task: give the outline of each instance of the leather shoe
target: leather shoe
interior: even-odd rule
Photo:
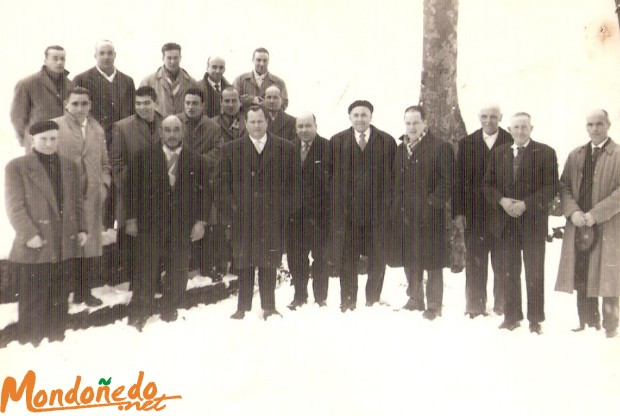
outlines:
[[[585,324],[581,324],[577,327],[570,330],[573,332],[581,332],[585,330]]]
[[[425,310],[424,305],[421,305],[417,303],[412,299],[410,298],[407,302],[402,308],[402,309],[410,311],[423,311]]]
[[[231,319],[240,320],[244,319],[245,315],[245,311],[239,310],[237,310],[234,314],[230,316]]]
[[[128,323],[129,325],[135,327],[139,332],[143,332],[142,331],[145,326],[148,319],[148,317],[142,316],[134,316],[129,318]]]
[[[618,336],[618,331],[617,329],[615,330],[606,330],[606,337],[609,338],[614,338]]]
[[[499,325],[499,329],[506,329],[510,331],[512,331],[515,329],[520,327],[521,325],[519,321],[509,322],[511,321],[504,320],[500,326]]]
[[[351,302],[348,307],[348,308],[350,311],[354,311],[356,308],[356,302]]]
[[[327,305],[326,301],[318,301],[316,302],[319,307],[326,307]]]
[[[484,317],[489,315],[485,312],[468,312],[470,313],[466,313],[464,314],[473,320],[477,317],[482,316]]]
[[[305,302],[298,300],[293,300],[287,307],[291,310],[293,311],[305,304]]]
[[[437,311],[430,309],[428,309],[424,311],[422,315],[423,318],[428,320],[431,321],[435,320],[440,315]]]
[[[529,329],[531,333],[535,333],[539,335],[542,335],[543,331],[540,323],[530,323],[529,325]]]
[[[373,306],[375,302],[371,301],[366,301],[365,306],[367,307],[371,307]]]
[[[270,310],[265,310],[263,315],[263,319],[266,321],[269,317],[273,316],[277,316],[282,317],[282,315],[275,309],[268,309]]]
[[[178,318],[178,313],[176,309],[170,311],[166,311],[161,314],[161,320],[165,321],[166,322],[173,322],[177,320]]]

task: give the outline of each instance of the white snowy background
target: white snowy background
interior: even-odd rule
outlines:
[[[282,286],[276,291],[277,304],[284,317],[263,323],[257,297],[251,314],[239,323],[227,318],[236,309],[236,298],[181,312],[182,320],[170,325],[152,317],[142,334],[120,321],[104,327],[68,332],[64,343],[44,343],[37,349],[14,342],[0,352],[0,378],[10,375],[20,380],[29,368],[37,372],[37,389],[70,388],[79,374],[83,385],[95,386],[100,378],[112,377],[112,386],[131,385],[142,369],[146,381],[156,381],[160,393],[183,395],[183,400],[169,401],[163,415],[388,415],[415,414],[540,415],[617,414],[620,402],[620,339],[606,340],[602,332],[571,333],[577,322],[574,296],[553,293],[561,242],[547,244],[546,275],[546,315],[543,337],[530,334],[525,326],[511,333],[497,329],[502,317],[464,319],[464,274],[445,273],[444,316],[431,324],[418,313],[392,311],[406,302],[403,269],[388,269],[382,300],[390,305],[339,313],[339,280],[331,279],[327,309],[309,305],[294,313],[285,308],[294,295],[291,286]],[[346,109],[352,100],[365,97],[375,104],[374,124],[396,136],[402,135],[402,109],[418,101],[422,42],[422,1],[315,0],[301,3],[281,0],[177,1],[0,1],[0,38],[4,44],[0,101],[0,167],[21,153],[8,116],[13,88],[18,80],[40,69],[46,45],[62,44],[67,51],[67,68],[73,76],[93,66],[94,43],[107,38],[116,44],[118,68],[137,82],[161,65],[160,45],[171,40],[183,45],[183,67],[198,80],[204,75],[207,57],[216,54],[226,58],[228,81],[251,68],[252,50],[262,45],[271,51],[270,71],[286,80],[290,98],[289,114],[311,109],[317,116],[320,134],[327,137],[349,126]],[[620,138],[620,43],[613,0],[460,0],[458,78],[460,106],[469,132],[478,128],[477,112],[481,104],[495,100],[503,106],[505,128],[512,113],[525,110],[533,115],[533,138],[555,147],[561,166],[571,148],[587,141],[583,115],[592,108],[607,108],[612,119],[611,137]],[[0,258],[6,258],[14,235],[4,212],[0,209]],[[128,301],[128,294],[124,287],[96,289],[107,305]],[[17,319],[17,304],[0,305],[0,329]],[[82,415],[113,415],[118,409],[79,410]],[[9,404],[7,415],[26,414],[23,402]],[[365,277],[360,277],[359,303],[363,306]],[[563,219],[554,218],[552,225],[562,225]],[[0,168],[0,187],[4,182],[4,170]]]

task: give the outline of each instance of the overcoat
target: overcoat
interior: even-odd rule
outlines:
[[[31,144],[28,133],[29,127],[36,122],[43,121],[62,116],[64,113],[64,100],[68,99],[72,85],[67,76],[69,72],[65,70],[63,75],[62,92],[58,92],[55,85],[46,72],[43,66],[40,71],[26,78],[19,81],[15,87],[14,96],[10,112],[11,120],[21,145],[29,149]]]
[[[260,87],[258,85],[254,77],[253,72],[248,72],[238,76],[233,82],[233,85],[239,93],[242,105],[245,109],[249,108],[252,104],[254,97],[258,96],[264,98],[265,90],[272,85],[276,85],[281,89],[282,97],[282,110],[286,110],[288,103],[288,95],[285,82],[280,78],[268,72],[265,76],[264,80]]]
[[[590,253],[586,295],[592,297],[620,297],[620,146],[610,139],[597,160],[593,181],[592,201],[593,207],[590,211],[597,225],[599,236],[597,242]],[[577,203],[587,148],[588,143],[575,149],[570,153],[561,176],[563,211],[567,219],[562,248],[557,280],[555,290],[570,293],[575,289],[575,227],[570,220],[571,214],[580,209]]]
[[[178,93],[174,95],[170,85],[167,80],[164,67],[162,66],[154,73],[148,76],[141,82],[140,86],[149,86],[155,89],[157,96],[157,111],[165,117],[169,115],[177,114],[183,112],[184,108],[184,104],[185,92],[190,88],[196,88],[201,89],[201,85],[184,70],[181,68],[178,77],[180,84]]]
[[[241,112],[238,116],[238,120],[237,128],[231,128],[232,126],[226,122],[226,117],[221,114],[212,118],[213,121],[220,125],[222,142],[225,143],[241,138],[245,135],[245,117]]]
[[[163,118],[160,114],[155,113],[153,130],[152,132],[147,122],[136,114],[128,117],[114,124],[113,129],[113,137],[109,155],[112,168],[112,174],[117,194],[117,203],[115,207],[115,217],[121,227],[123,227],[126,219],[123,198],[124,187],[127,182],[127,166],[132,159],[139,151],[156,143],[160,143],[161,131],[161,125]]]
[[[393,236],[394,245],[392,252],[395,256],[390,263],[391,266],[420,266],[426,270],[436,270],[448,266],[445,220],[446,216],[446,205],[452,194],[452,174],[454,163],[454,154],[450,144],[428,133],[426,133],[414,148],[409,158],[405,142],[399,145],[396,152],[394,203],[392,212]]]
[[[393,137],[371,125],[370,137],[364,152],[370,151],[372,155],[372,171],[370,181],[372,192],[371,210],[372,214],[372,255],[375,260],[387,263],[390,238],[390,217],[394,183],[394,160],[397,146]],[[351,226],[353,219],[353,178],[352,163],[354,146],[358,146],[352,127],[333,136],[330,140],[332,148],[333,170],[330,234],[331,247],[328,251],[328,259],[338,271],[341,266],[346,228]]]
[[[247,133],[243,138],[225,144],[222,150],[221,167],[217,170],[215,183],[217,206],[223,223],[231,225],[231,239],[234,262],[237,268],[258,267],[276,267],[280,266],[284,243],[285,228],[294,204],[293,187],[296,171],[294,162],[295,148],[292,143],[267,132],[268,139],[260,157]]]
[[[280,110],[276,113],[276,117],[272,119],[270,115],[267,115],[268,126],[267,130],[271,133],[277,136],[285,139],[291,141],[295,140],[296,134],[296,118],[286,113],[282,110]]]
[[[73,116],[67,114],[53,120],[59,125],[58,154],[67,158],[78,164],[81,178],[84,204],[84,225],[88,233],[89,237],[83,249],[83,257],[98,257],[102,255],[103,208],[104,201],[103,197],[104,187],[106,195],[110,188],[111,182],[111,172],[106,145],[104,131],[94,118],[88,117],[85,139],[82,135],[81,128]]]
[[[80,177],[78,165],[66,158],[60,157],[60,161],[63,201],[62,200],[63,212],[59,212],[57,201],[49,178],[36,154],[30,153],[8,162],[5,171],[5,199],[7,215],[16,233],[9,257],[10,261],[18,263],[53,263],[81,256],[81,251],[76,234],[85,230],[83,217],[82,194],[80,190]],[[47,243],[39,251],[26,247],[26,243],[38,233]]]
[[[205,115],[201,116],[200,121],[192,124],[192,128],[188,128],[188,116],[185,113],[176,115],[182,122],[185,129],[184,143],[204,157],[207,168],[211,173],[219,162],[221,147],[221,129],[219,125]]]
[[[78,86],[86,88],[89,92],[91,96],[92,105],[91,114],[97,120],[104,130],[106,134],[106,142],[110,145],[112,137],[112,127],[114,123],[134,114],[134,101],[135,87],[133,79],[127,75],[117,70],[111,84],[98,70],[94,67],[76,76],[73,80],[73,86]]]

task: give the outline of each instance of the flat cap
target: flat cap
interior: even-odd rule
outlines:
[[[373,106],[369,101],[365,100],[357,100],[350,104],[348,108],[348,113],[350,114],[352,110],[356,107],[362,106],[368,108],[372,114],[373,110],[374,112],[374,108]]]
[[[33,136],[40,133],[46,132],[52,130],[58,130],[59,128],[58,124],[55,122],[51,120],[46,120],[48,121],[41,121],[34,124],[29,128],[29,133],[32,137]]]

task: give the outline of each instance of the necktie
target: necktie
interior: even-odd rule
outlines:
[[[176,181],[177,165],[179,155],[175,153],[172,153],[168,161],[168,171],[170,186],[174,186]]]
[[[367,142],[365,138],[365,134],[363,133],[361,133],[359,137],[358,145],[363,152],[367,144]]]
[[[220,91],[220,86],[219,84],[215,84],[214,86],[215,90],[219,93],[218,94],[222,91]]]
[[[301,154],[301,159],[302,163],[304,162],[307,157],[309,150],[309,145],[305,143],[302,143]]]
[[[260,88],[262,86],[263,82],[263,77],[259,76],[257,76],[256,79],[257,84],[259,87]]]
[[[513,178],[516,182],[517,178],[517,174],[518,175],[521,168],[522,161],[523,157],[523,151],[524,147],[522,146],[518,146],[517,149],[517,155],[514,157],[513,162]]]
[[[82,138],[85,139],[86,133],[86,129],[84,125],[83,126],[82,124],[81,129]]]
[[[255,143],[255,147],[258,153],[261,154],[263,149],[263,145],[262,140],[257,140]]]
[[[597,161],[600,154],[601,148],[599,147],[593,147],[592,150],[592,163],[593,167],[595,166]]]

